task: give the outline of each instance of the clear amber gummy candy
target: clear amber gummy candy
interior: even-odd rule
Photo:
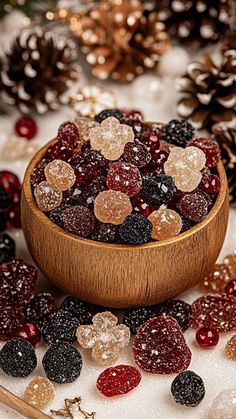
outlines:
[[[170,209],[163,208],[156,211],[153,211],[148,218],[151,223],[153,227],[152,232],[152,238],[156,240],[164,240],[175,236],[179,234],[181,230],[182,226],[182,220],[178,213]]]
[[[215,264],[215,265],[212,271],[209,275],[205,277],[203,281],[200,285],[200,289],[204,292],[209,293],[223,293],[225,288],[225,286],[232,278],[229,268],[226,264]]]
[[[46,180],[54,186],[58,188],[62,191],[64,191],[68,189],[74,185],[76,178],[74,171],[74,170],[71,166],[71,165],[62,160],[56,159],[49,163],[48,163],[44,170]]]
[[[63,196],[62,191],[48,182],[46,181],[42,181],[44,182],[39,183],[34,190],[34,194],[37,204],[40,209],[40,210],[45,211],[45,212],[50,211],[57,207],[61,204]]]
[[[233,335],[230,340],[226,343],[225,350],[226,357],[231,360],[236,361],[236,335]]]
[[[124,193],[119,191],[110,190],[99,193],[95,200],[94,205],[94,213],[98,220],[105,223],[109,223],[117,225],[122,224],[125,219],[132,211],[132,206],[129,197]]]
[[[41,377],[37,377],[31,381],[28,385],[25,391],[24,396],[24,400],[29,404],[35,407],[35,408],[42,409],[48,406],[53,400],[55,396],[54,388],[52,383],[46,378]]]

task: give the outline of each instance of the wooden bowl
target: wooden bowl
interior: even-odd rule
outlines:
[[[174,238],[158,242],[153,242],[139,246],[133,246],[102,243],[79,237],[66,232],[52,222],[36,205],[32,194],[30,182],[30,174],[44,156],[50,142],[37,152],[26,169],[23,185],[21,209],[22,213],[22,225],[29,250],[35,262],[47,278],[56,286],[65,292],[92,303],[115,308],[152,305],[175,296],[200,282],[204,276],[208,274],[212,268],[222,247],[227,227],[228,213],[228,192],[227,181],[223,165],[219,163],[218,168],[221,184],[221,188],[214,206],[203,222],[184,233]]]

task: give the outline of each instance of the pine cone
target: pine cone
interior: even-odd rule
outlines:
[[[188,63],[186,75],[178,80],[177,90],[187,94],[179,101],[177,109],[178,113],[182,118],[187,119],[198,129],[205,128],[210,130],[215,123],[224,122],[229,127],[235,126],[236,120],[236,50],[228,50],[222,53],[221,62],[217,64],[208,54],[204,55],[204,63],[196,62]]]
[[[85,14],[79,22],[79,28],[76,32],[82,45],[82,50],[86,55],[87,62],[92,65],[92,72],[97,78],[104,79],[110,78],[124,82],[132,81],[138,75],[142,74],[144,70],[154,68],[157,64],[161,54],[165,52],[169,46],[168,36],[165,31],[162,23],[158,22],[156,12],[148,12],[140,2],[136,0],[132,1],[126,0],[104,1]]]
[[[223,161],[228,179],[229,187],[230,198],[230,202],[236,204],[236,128],[231,129],[226,127],[222,124],[216,124],[213,128],[213,132],[217,141],[221,148],[222,160]]]
[[[156,0],[156,8],[159,20],[165,23],[171,37],[175,39],[178,38],[181,42],[189,45],[202,46],[213,42],[217,42],[227,30],[229,28],[233,5],[234,0]]]
[[[44,113],[50,109],[55,111],[63,100],[63,95],[67,90],[72,81],[76,80],[76,67],[74,63],[76,56],[76,50],[74,44],[69,41],[62,38],[55,38],[51,32],[44,32],[40,28],[24,29],[13,43],[10,52],[6,53],[2,60],[2,68],[0,74],[0,85],[2,84],[1,98],[7,104],[17,106],[22,113],[27,113],[31,110],[35,110],[39,113]]]

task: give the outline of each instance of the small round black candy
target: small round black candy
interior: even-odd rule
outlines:
[[[173,119],[166,125],[163,136],[165,140],[166,141],[177,146],[185,147],[188,141],[193,138],[195,130],[194,128],[189,122],[181,120]]]
[[[41,332],[44,339],[48,344],[53,344],[63,342],[67,342],[71,343],[75,341],[76,337],[76,330],[79,325],[78,319],[69,312],[62,310],[58,311],[58,312],[51,315],[45,320],[41,328]]]
[[[37,360],[35,350],[31,344],[27,340],[19,338],[15,338],[8,341],[3,347],[0,353],[0,366],[5,373],[13,377],[26,377],[36,368],[37,364]]]
[[[77,298],[72,296],[68,296],[62,303],[59,310],[63,310],[71,313],[73,317],[75,317],[79,322],[81,325],[91,324],[92,320],[92,315],[89,304]]]
[[[9,207],[11,203],[11,196],[5,191],[4,190],[1,186],[0,189],[0,210],[7,210]]]
[[[182,372],[176,377],[172,383],[171,388],[171,392],[176,402],[182,405],[194,407],[198,405],[204,397],[205,393],[205,389],[204,384],[202,378],[192,371],[189,370]]]
[[[165,175],[159,175],[152,173],[150,173],[143,176],[142,181],[141,196],[149,203],[157,205],[165,204],[169,203],[172,199],[174,194],[175,189],[175,185],[173,180],[171,176]]]
[[[138,328],[150,319],[156,317],[156,314],[151,309],[144,307],[139,307],[141,308],[136,308],[127,310],[124,315],[123,320],[123,324],[124,324],[129,328],[131,333],[135,335],[137,332]]]
[[[81,372],[82,366],[82,358],[80,352],[74,347],[71,344],[64,342],[65,343],[55,344],[50,347],[44,355],[42,362],[45,373],[48,379],[52,381],[60,384],[69,383],[75,381],[79,376]]]
[[[8,262],[9,261],[15,259],[15,249],[16,251],[15,241],[7,234],[0,234],[0,263]]]
[[[181,300],[175,299],[177,300],[170,300],[164,303],[162,303],[156,306],[155,311],[158,315],[163,315],[172,317],[177,320],[178,323],[182,330],[183,331],[187,330],[191,325],[192,323],[192,310],[191,305]]]
[[[93,232],[91,237],[92,239],[93,240],[106,243],[113,243],[115,240],[117,235],[118,229],[116,225],[111,224],[107,223],[101,223],[103,222],[99,223],[98,223]]]
[[[109,117],[113,117],[117,118],[120,122],[123,120],[123,113],[117,109],[106,109],[100,112],[100,113],[96,115],[95,120],[100,123],[104,120]]]
[[[152,226],[151,222],[145,217],[139,214],[134,214],[126,217],[123,223],[119,229],[119,233],[121,238],[124,243],[134,245],[140,245],[148,242],[151,238]]]

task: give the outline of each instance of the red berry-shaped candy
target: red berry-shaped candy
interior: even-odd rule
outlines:
[[[17,328],[15,336],[26,340],[31,343],[34,347],[38,345],[41,339],[41,334],[39,329],[35,324],[31,323],[23,323]]]
[[[200,222],[205,218],[208,213],[208,209],[209,207],[208,202],[203,193],[199,192],[194,192],[185,195],[181,198],[178,207],[182,215],[184,216],[191,221],[196,222]]]
[[[35,189],[38,184],[46,180],[45,173],[44,175],[44,170],[47,165],[50,161],[49,159],[43,159],[38,166],[39,167],[34,168],[31,174],[31,185],[33,190]]]
[[[127,365],[119,365],[117,366],[108,368],[102,372],[99,376],[97,380],[96,386],[100,393],[107,397],[111,397],[128,393],[130,391],[134,388],[138,386],[142,378],[140,372],[135,367]]]
[[[16,122],[15,127],[15,131],[18,136],[23,137],[29,140],[33,139],[36,136],[38,129],[36,122],[31,118],[29,117],[22,117]]]
[[[107,180],[107,184],[108,188],[114,190],[122,192],[129,196],[134,196],[138,194],[140,190],[141,184],[141,176],[138,168],[131,163],[117,162],[118,163],[113,163],[108,173]]]
[[[0,171],[0,185],[5,191],[11,195],[20,190],[21,189],[21,185],[18,176],[13,173],[9,171]]]
[[[236,279],[234,279],[230,281],[225,287],[225,293],[229,296],[236,297]]]
[[[199,186],[203,191],[209,194],[215,194],[219,192],[221,184],[220,185],[220,180],[218,176],[213,174],[204,173],[202,177],[202,179]]]
[[[1,307],[0,312],[0,341],[3,341],[8,340],[16,336],[16,332],[18,327],[23,323],[23,319],[19,312],[15,311],[14,308],[6,307]]]
[[[31,298],[28,303],[24,309],[24,314],[26,319],[30,324],[31,322],[35,324],[39,327],[41,327],[43,323],[51,314],[55,313],[58,309],[55,303],[53,296],[49,293],[41,293],[31,297]]]
[[[69,144],[73,147],[75,147],[80,143],[79,132],[77,127],[73,122],[67,121],[63,123],[62,123],[59,128],[58,130],[57,139],[61,142],[66,143],[64,144]]]
[[[218,163],[220,161],[221,155],[220,149],[217,143],[211,139],[206,137],[196,137],[198,138],[194,138],[188,142],[187,146],[194,146],[199,148],[205,153],[206,159],[206,166],[209,167],[215,167]]]
[[[78,183],[87,187],[89,186],[91,182],[99,176],[106,176],[108,167],[108,163],[104,157],[98,152],[87,147],[83,152],[76,153],[71,163],[71,164],[75,171],[76,177]]]
[[[136,214],[140,214],[146,217],[147,218],[154,210],[155,209],[153,205],[147,203],[140,195],[137,195],[131,199],[131,201],[133,209],[133,213]]]
[[[198,329],[196,333],[196,340],[200,347],[201,346],[203,348],[212,348],[216,346],[219,340],[219,333],[215,330],[207,327],[203,327],[199,329]]]
[[[64,226],[65,230],[73,234],[83,237],[89,237],[93,231],[95,227],[95,218],[92,212],[88,208],[78,205],[73,207],[65,209],[63,213],[63,218]]]
[[[136,141],[132,143],[127,143],[125,146],[124,152],[121,157],[120,160],[128,163],[132,163],[135,166],[139,168],[147,165],[151,159],[151,155],[147,148],[144,144],[139,141]]]
[[[66,161],[70,160],[73,156],[74,154],[74,146],[73,146],[70,144],[63,141],[58,141],[48,148],[46,158],[53,159],[51,160],[57,159],[61,160]]]

